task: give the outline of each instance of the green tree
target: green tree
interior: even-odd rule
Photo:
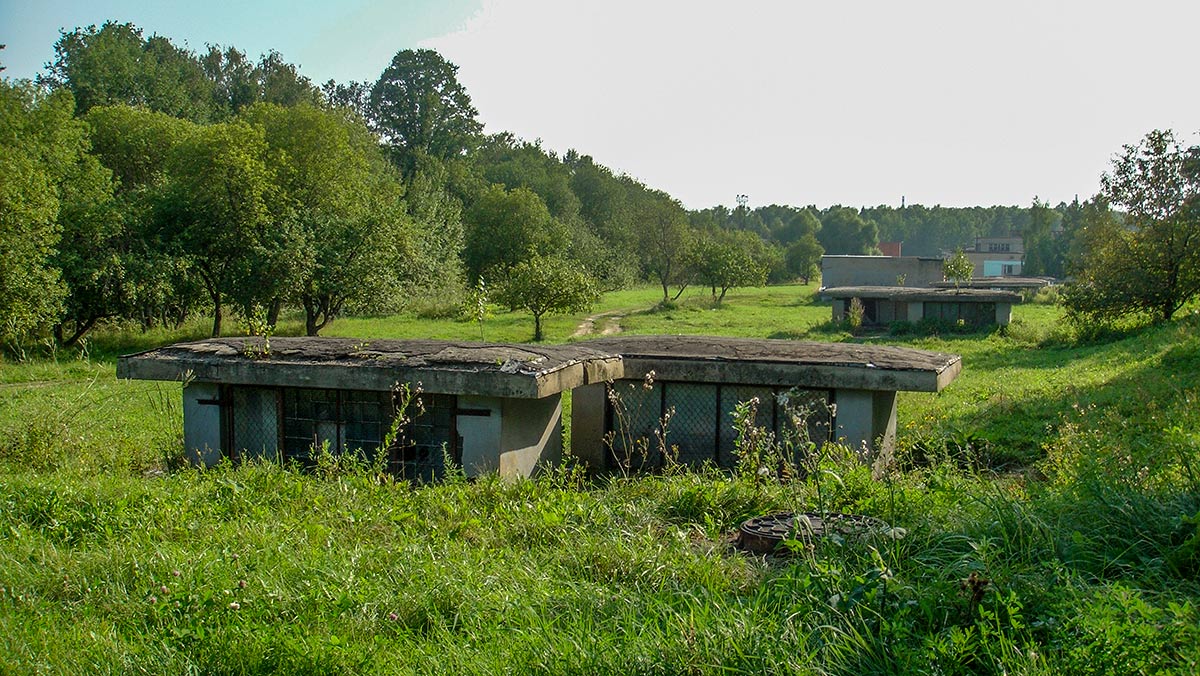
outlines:
[[[533,314],[535,321],[534,341],[541,341],[543,337],[541,319],[545,314],[582,312],[590,309],[599,298],[599,293],[592,279],[580,270],[577,265],[562,258],[537,256],[518,263],[508,273],[497,294],[497,301],[513,310],[525,310]]]
[[[821,218],[821,229],[817,237],[827,253],[834,254],[866,255],[876,253],[878,249],[878,230],[874,221],[866,220],[855,210],[847,207],[835,206],[826,211]]]
[[[458,156],[475,146],[482,127],[466,90],[457,80],[457,66],[445,60],[436,51],[427,49],[399,51],[372,87],[370,98],[370,118],[375,129],[394,150],[401,166],[408,172],[412,153],[419,150],[442,159]]]
[[[506,270],[529,258],[564,252],[568,242],[568,232],[564,225],[552,218],[546,206],[534,192],[523,187],[508,192],[501,185],[493,185],[485,191],[467,213],[466,240],[463,255],[467,270],[473,279],[486,274],[494,278],[493,270]]]
[[[197,121],[207,121],[213,117],[211,81],[207,79],[198,59],[189,51],[174,46],[168,39],[158,36],[143,38],[142,30],[131,24],[110,21],[98,28],[94,25],[62,33],[54,48],[55,58],[47,67],[47,73],[39,82],[58,88],[68,88],[75,96],[77,113],[83,114],[95,106],[122,104],[137,106]]]
[[[104,176],[94,176],[94,160],[88,163],[86,134],[83,125],[73,119],[73,103],[70,94],[64,91],[48,94],[27,82],[0,81],[0,341],[13,347],[28,340],[33,333],[56,322],[62,310],[65,288],[53,260],[62,232],[61,217],[72,199],[90,191],[76,189],[75,182],[103,181]]]
[[[141,108],[119,105],[93,107],[83,118],[89,129],[93,155],[113,174],[115,187],[110,218],[86,221],[91,226],[66,231],[57,258],[69,291],[65,318],[56,331],[63,344],[70,345],[101,319],[119,317],[140,320],[146,326],[169,315],[179,322],[196,303],[195,283],[189,279],[180,260],[169,253],[155,234],[153,208],[167,183],[166,164],[173,149],[196,128],[191,122]]]
[[[709,287],[715,303],[720,304],[729,290],[738,287],[761,285],[765,282],[768,270],[755,256],[762,247],[762,242],[758,235],[748,231],[718,231],[697,236],[691,257],[693,270],[697,281]]]
[[[1035,197],[1030,210],[1030,218],[1022,234],[1025,252],[1022,273],[1029,276],[1041,276],[1046,275],[1058,277],[1062,276],[1062,257],[1058,241],[1053,234],[1054,225],[1061,219],[1061,215],[1047,204]]]
[[[638,222],[637,241],[643,272],[649,278],[659,283],[663,292],[663,302],[670,300],[669,289],[672,285],[679,289],[673,298],[678,298],[689,283],[691,276],[689,263],[694,234],[689,226],[686,214],[680,204],[664,193],[654,191],[641,196],[636,208]]]
[[[817,274],[824,250],[821,246],[814,233],[809,232],[793,242],[786,250],[785,257],[787,270],[796,277],[803,279],[804,284],[808,284],[813,276]]]
[[[340,313],[347,302],[396,294],[400,283],[401,259],[409,238],[410,222],[401,203],[398,179],[384,161],[370,133],[362,125],[338,113],[301,105],[286,108],[272,104],[257,104],[245,110],[241,118],[262,131],[268,147],[273,151],[274,178],[287,208],[276,213],[292,222],[298,242],[290,259],[291,269],[285,275],[293,284],[272,302],[267,322],[273,325],[280,302],[289,296],[299,301],[305,311],[306,334],[314,336]]]
[[[289,246],[295,243],[292,231],[277,210],[282,206],[272,166],[276,166],[262,131],[241,120],[199,127],[173,150],[168,165],[171,180],[159,207],[159,222],[161,235],[198,275],[213,306],[213,337],[221,335],[223,313],[227,301],[234,301],[247,316],[255,312],[255,306],[265,306],[293,281],[289,272]]]
[[[1084,320],[1109,321],[1137,314],[1168,322],[1181,307],[1200,294],[1200,147],[1183,148],[1171,131],[1153,130],[1135,146],[1125,146],[1123,154],[1114,160],[1112,171],[1102,177],[1103,200],[1125,210],[1125,227],[1115,227],[1112,220],[1091,213],[1074,282],[1068,289],[1064,302],[1075,317]]]
[[[957,290],[963,282],[970,280],[974,273],[974,265],[961,249],[956,250],[955,254],[943,261],[943,270],[945,278],[954,282]]]

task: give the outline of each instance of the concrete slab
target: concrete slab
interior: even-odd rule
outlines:
[[[603,353],[619,353],[624,360],[624,379],[641,379],[651,370],[663,380],[815,388],[937,392],[951,382],[961,370],[961,356],[907,348],[858,344],[696,336],[668,336],[656,335],[598,339],[580,343]]]
[[[387,391],[398,383],[420,383],[425,392],[536,399],[584,385],[624,377],[620,356],[583,344],[541,346],[428,340],[362,340],[342,338],[271,338],[269,351],[261,338],[224,338],[177,344],[118,358],[117,377],[138,379],[271,386]]]

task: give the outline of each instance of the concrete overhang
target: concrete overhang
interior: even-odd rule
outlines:
[[[970,302],[974,303],[995,302],[1016,304],[1021,302],[1020,294],[1009,291],[990,289],[966,288],[933,288],[874,286],[829,287],[820,291],[823,296],[832,299],[884,299],[894,301],[927,302]]]
[[[268,345],[260,338],[224,338],[177,344],[118,358],[117,376],[121,378],[268,386],[386,391],[401,383],[420,384],[424,392],[532,399],[540,398],[585,385],[625,377],[621,356],[584,344],[541,346],[426,340],[363,340],[339,338],[271,338]]]
[[[957,377],[962,367],[961,356],[907,348],[856,344],[695,336],[622,336],[579,343],[606,352],[619,353],[624,361],[624,377],[638,379],[653,371],[658,379],[675,381],[806,387],[815,388],[938,392]]]

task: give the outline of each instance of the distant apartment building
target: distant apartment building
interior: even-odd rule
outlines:
[[[974,266],[973,277],[1000,277],[1019,276],[1023,274],[1023,263],[1025,251],[1023,238],[1019,236],[1010,237],[977,237],[973,248],[963,251]]]

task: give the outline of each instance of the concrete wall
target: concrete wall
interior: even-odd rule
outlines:
[[[221,407],[213,402],[219,401],[220,385],[205,383],[190,383],[183,390],[184,440],[185,453],[189,461],[196,465],[209,466],[216,465],[223,456]]]
[[[475,477],[498,471],[500,464],[500,453],[502,433],[502,399],[493,397],[459,396],[457,400],[457,408],[468,413],[460,413],[455,420],[456,431],[461,440],[461,462],[464,473],[469,477]]]
[[[934,282],[945,280],[941,258],[830,255],[822,257],[822,286],[826,288],[853,286],[899,286],[897,280],[903,274],[905,287],[925,287]]]
[[[896,430],[896,392],[883,390],[835,389],[833,394],[836,410],[834,438],[863,454],[864,461],[873,461],[882,455],[889,456],[894,450]],[[572,405],[572,453],[594,470],[604,469],[607,450],[603,443],[606,397],[606,387],[601,383],[574,390]]]
[[[572,394],[571,419],[571,454],[594,469],[603,468],[607,451],[603,439],[605,432],[605,415],[607,396],[607,385],[603,383],[596,383],[573,389]]]
[[[1010,324],[1012,312],[1012,304],[1008,303],[996,303],[996,324],[999,326],[1006,326]]]
[[[896,393],[892,391],[881,391],[843,389],[834,391],[834,399],[836,404],[835,439],[860,452],[865,461],[872,461],[881,455],[890,456],[894,450],[896,429]]]
[[[514,478],[534,476],[540,466],[555,465],[562,461],[562,445],[561,394],[555,394],[541,399],[525,399],[507,398],[502,400],[502,427],[499,452],[498,471],[502,477]]]

